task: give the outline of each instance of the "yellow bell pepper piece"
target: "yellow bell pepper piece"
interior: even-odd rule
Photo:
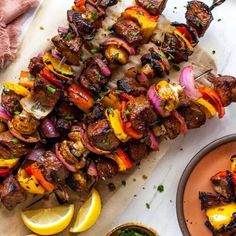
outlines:
[[[121,114],[119,110],[118,109],[108,108],[107,110],[106,108],[105,114],[107,118],[110,123],[111,127],[113,130],[116,136],[119,140],[123,142],[127,142],[129,140],[129,136],[124,132],[122,123]]]
[[[27,192],[35,194],[43,194],[45,193],[45,189],[40,185],[36,178],[32,175],[33,176],[28,176],[25,170],[23,169],[19,169],[18,172],[17,179],[21,187],[27,191]]]
[[[178,35],[180,37],[183,39],[187,46],[190,51],[193,51],[193,48],[191,44],[187,38],[178,30],[176,30],[178,29],[174,30],[174,34]]]
[[[201,105],[205,112],[207,118],[210,119],[215,116],[217,112],[213,105],[203,98],[199,98],[197,101],[197,103]]]
[[[26,97],[24,96],[28,96],[30,93],[30,91],[21,85],[11,82],[4,82],[3,85],[5,88],[13,91],[17,94]]]
[[[19,159],[20,158],[14,158],[12,159],[0,159],[0,167],[2,168],[6,168],[6,167],[10,169],[12,168],[18,163]]]
[[[150,37],[151,37],[157,26],[157,23],[158,17],[154,16],[152,16],[145,10],[142,7],[138,6],[133,6],[128,8],[123,12],[122,17],[129,19],[135,19],[139,24],[141,28],[141,31],[147,41]]]

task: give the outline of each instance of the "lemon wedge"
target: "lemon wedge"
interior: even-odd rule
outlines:
[[[70,232],[75,233],[82,232],[87,230],[93,226],[96,222],[100,214],[101,210],[101,199],[99,193],[94,189],[93,189],[89,197],[82,206],[79,210],[78,212],[74,226],[70,229]]]
[[[40,235],[53,235],[62,231],[68,226],[73,216],[74,212],[74,206],[72,203],[71,205],[54,207],[53,208],[43,209],[32,210],[26,211],[21,213],[21,217],[25,225],[32,231]]]

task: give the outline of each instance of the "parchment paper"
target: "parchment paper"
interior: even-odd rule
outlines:
[[[161,144],[159,152],[152,153],[148,158],[142,161],[140,165],[129,173],[122,174],[107,182],[101,182],[97,187],[102,197],[103,207],[101,215],[95,226],[88,231],[78,235],[85,236],[103,236],[109,230],[112,223],[118,217],[122,214],[132,200],[134,196],[145,182],[145,176],[150,176],[161,158],[165,155],[171,143],[170,141],[166,141]],[[19,53],[17,60],[8,67],[7,70],[0,74],[1,82],[8,81],[17,81],[20,71],[26,68],[31,57],[46,49],[50,44],[50,38],[58,32],[56,27],[66,25],[66,10],[69,9],[73,2],[72,0],[48,0],[43,2],[41,7],[31,26],[26,34]],[[20,210],[32,200],[28,200],[25,204],[19,206],[14,210],[10,212],[0,205],[0,235],[13,236],[23,236],[31,233],[25,228],[20,218]],[[189,62],[180,64],[182,68],[185,65],[194,64],[196,75],[201,73],[207,69],[212,68],[216,70],[215,63],[211,57],[199,47],[197,47]],[[133,2],[127,0],[108,10],[108,16],[103,25],[106,30],[115,20],[123,10],[124,8],[133,4]],[[134,56],[130,58],[130,63],[114,72],[114,80],[122,77],[124,73],[129,67],[139,65],[140,63],[139,57],[145,53],[151,44],[140,47],[139,56]],[[104,40],[104,30],[100,30],[96,38],[97,42]],[[112,181],[116,186],[116,190],[109,193],[107,184]],[[177,80],[180,72],[172,71],[169,77],[172,80]],[[36,207],[44,207],[48,205],[48,201],[42,201]],[[168,23],[165,18],[160,18],[160,27]],[[57,234],[63,236],[70,235],[66,229],[63,233]],[[126,180],[126,186],[122,185],[122,180]]]

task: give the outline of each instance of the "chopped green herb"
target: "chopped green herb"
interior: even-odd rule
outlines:
[[[146,142],[147,138],[148,137],[145,137],[141,139],[140,142],[142,143]]]
[[[75,119],[73,115],[67,115],[63,118],[66,120],[74,120]]]
[[[98,47],[94,47],[96,48],[93,48],[89,51],[93,54],[95,54],[101,51],[102,50]]]
[[[82,62],[86,60],[86,56],[82,53],[81,52],[80,59]]]
[[[219,23],[221,20],[221,18],[219,18],[218,21]]]
[[[123,186],[126,186],[126,181],[124,180],[122,180],[121,183]]]
[[[19,111],[15,111],[14,113],[15,115],[19,115],[21,113]]]
[[[125,92],[121,90],[117,90],[116,89],[115,94],[123,94]]]
[[[124,113],[126,115],[130,114],[131,110],[129,108],[125,110]]]
[[[178,65],[174,64],[173,66],[174,70],[179,71],[180,71],[180,67]]]
[[[118,59],[120,54],[118,53],[117,53],[113,56],[113,60],[117,60]]]
[[[133,36],[137,36],[139,33],[139,31],[132,31],[131,34]]]
[[[97,11],[95,11],[91,13],[90,16],[92,19],[93,20],[95,21],[97,19],[98,15]]]
[[[36,79],[31,75],[27,78],[31,81],[34,81]]]
[[[54,94],[56,91],[57,90],[49,85],[47,85],[47,91],[50,93]]]
[[[114,111],[112,107],[108,107],[110,108],[107,108],[107,110],[109,114],[113,114]]]
[[[67,41],[71,40],[74,36],[74,34],[70,32],[68,32],[66,36],[63,38]]]
[[[164,190],[164,186],[163,185],[159,185],[157,188],[157,189],[159,192],[163,192]]]
[[[138,230],[130,228],[127,228],[119,230],[116,234],[116,236],[147,236],[149,235],[143,232],[141,232]]]
[[[175,57],[170,53],[168,53],[168,60],[174,59]]]
[[[216,52],[214,49],[212,52],[213,56]]]
[[[117,0],[120,2],[122,2],[122,0]]]
[[[146,203],[146,208],[149,209],[150,209],[150,204],[148,203]]]
[[[12,138],[12,140],[11,140],[13,144],[16,144],[20,141],[16,138]]]
[[[102,139],[102,144],[106,145],[104,146],[109,146],[110,144],[110,142],[109,141],[104,139],[103,141]]]
[[[4,93],[8,93],[10,91],[7,85],[3,85],[3,89]]]
[[[140,11],[138,11],[138,14],[142,16],[144,15],[144,12]]]

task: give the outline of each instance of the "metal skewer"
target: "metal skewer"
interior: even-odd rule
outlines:
[[[194,78],[195,80],[196,81],[200,79],[211,72],[213,69],[209,69],[207,70],[201,74]]]
[[[214,0],[213,3],[209,9],[210,9],[211,12],[215,7],[220,6],[223,2],[224,4],[225,0]]]

